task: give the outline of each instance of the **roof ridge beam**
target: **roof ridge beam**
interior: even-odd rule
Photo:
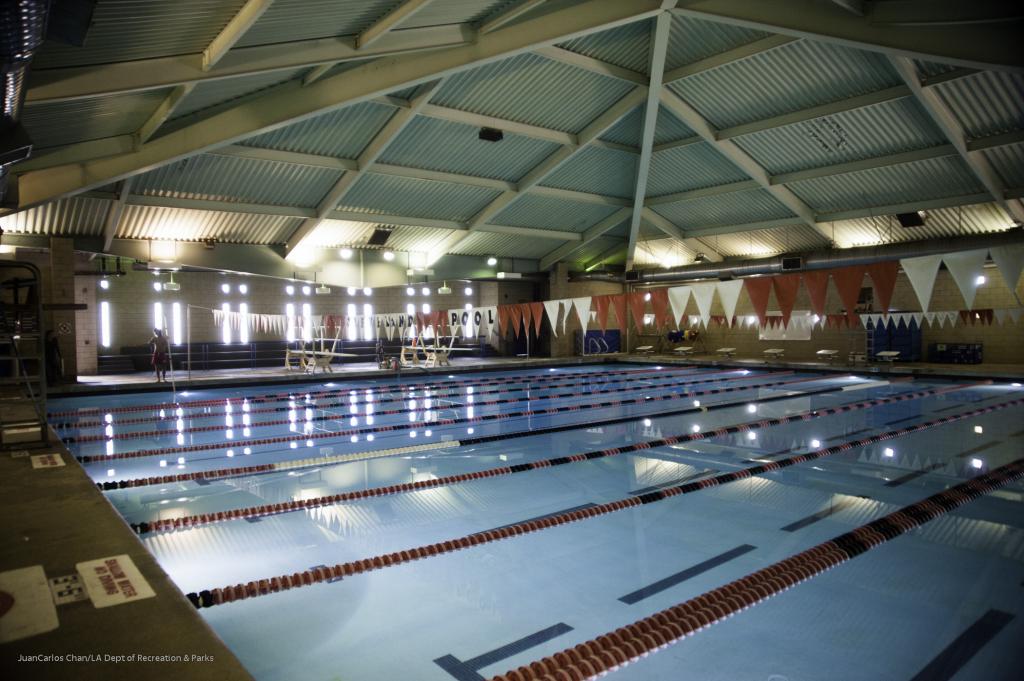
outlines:
[[[362,50],[378,40],[386,34],[429,4],[433,0],[406,0],[358,34],[355,43],[356,50]]]
[[[649,84],[647,92],[641,132],[640,155],[636,167],[633,202],[627,241],[626,271],[632,270],[636,246],[644,203],[660,104],[659,100],[662,87],[662,81],[672,21],[672,16],[667,12],[662,12],[656,19],[652,30],[649,60]]]
[[[143,124],[135,133],[137,146],[148,142],[162,125],[172,116],[174,111],[196,87],[196,83],[187,83],[175,87],[159,104]]]
[[[718,251],[707,244],[685,233],[676,225],[650,208],[645,207],[642,212],[643,220],[668,236],[678,241],[695,253],[702,252],[713,262],[721,262],[724,258]]]
[[[545,0],[521,0],[516,4],[504,9],[484,19],[480,24],[477,30],[479,35],[485,35],[493,31],[498,29],[522,15],[544,4]]]
[[[235,15],[202,52],[202,71],[208,71],[220,61],[272,4],[274,0],[248,0]]]
[[[889,61],[912,92],[917,101],[953,145],[962,159],[999,205],[1016,221],[1024,223],[1024,206],[1019,199],[1007,199],[1005,195],[1005,186],[986,156],[981,151],[971,151],[968,147],[964,129],[952,111],[937,93],[922,86],[919,73],[913,61],[904,57],[889,56]]]
[[[772,50],[799,40],[797,37],[775,34],[736,47],[676,68],[664,74],[663,83],[668,84],[675,81],[704,72]]]
[[[576,67],[589,72],[634,84],[647,85],[649,78],[643,74],[626,68],[553,45],[537,49],[535,53],[550,60]]]
[[[461,123],[475,127],[493,127],[509,133],[564,145],[578,145],[578,136],[573,134],[487,115],[474,113],[434,104],[429,104],[423,108],[421,115],[426,117]]]
[[[575,252],[620,224],[629,217],[631,210],[627,207],[623,207],[611,215],[585,230],[578,241],[569,241],[550,252],[541,258],[539,265],[539,270],[543,271]]]
[[[121,220],[134,178],[127,178],[122,182],[116,199],[111,202],[105,222],[103,232],[102,252],[105,252],[109,250],[119,229]]]
[[[867,207],[819,214],[818,219],[823,222],[829,222],[885,215],[894,215],[899,213],[972,205],[992,202],[992,197],[988,192],[975,194],[947,197],[930,200]]]

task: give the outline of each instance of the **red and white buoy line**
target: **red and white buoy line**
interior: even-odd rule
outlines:
[[[180,401],[169,403],[157,403],[106,408],[95,407],[49,412],[48,418],[66,418],[88,415],[99,415],[145,411],[174,410],[178,408],[195,408],[226,405],[240,405],[247,401],[252,404],[265,402],[284,401],[299,398],[314,398],[326,396],[335,396],[345,391],[376,390],[368,385],[333,386],[330,390],[310,391],[296,391],[249,396]],[[480,378],[461,381],[448,380],[436,383],[411,383],[405,386],[382,382],[379,387],[388,389],[375,393],[379,396],[402,394],[411,390],[440,390],[444,389],[459,390],[466,387],[505,386],[512,384],[524,384],[547,383],[571,378],[585,382],[591,376],[598,378],[610,376],[640,376],[657,373],[678,373],[686,371],[694,372],[701,368],[691,365],[673,365],[672,369],[631,369],[597,372],[561,372],[511,380],[507,377]]]
[[[922,526],[926,523],[1024,476],[1024,457],[915,503],[734,581],[610,632],[494,677],[489,681],[586,681],[623,667],[812,578],[884,543]]]
[[[348,428],[343,430],[314,433],[305,433],[232,441],[232,448],[289,443],[302,439],[310,446],[312,441],[363,435],[369,433],[375,436],[381,433],[462,424],[471,424],[597,409],[609,408],[667,400],[681,399],[690,396],[685,393],[669,393],[667,394],[587,403],[579,405],[552,406],[540,409],[451,418],[436,418],[396,424],[386,424]],[[75,457],[82,463],[142,458],[157,456],[176,456],[187,452],[206,451],[224,448],[224,442],[211,442],[99,455],[85,455]],[[213,430],[223,430],[225,426],[216,426]],[[743,390],[756,386],[742,386]],[[160,430],[159,435],[169,434]],[[337,415],[330,418],[337,421]]]
[[[423,546],[329,566],[320,566],[296,573],[265,578],[234,585],[189,593],[188,598],[197,608],[208,607],[345,577],[456,551],[603,515],[714,487],[811,461],[849,450],[1024,403],[1024,397],[1003,403],[933,420],[905,428],[878,434],[838,445],[679,485],[657,490],[644,494],[482,532]],[[768,425],[796,420],[807,420],[829,413],[839,413],[852,410],[850,404],[815,412],[720,429],[707,433],[704,438]],[[577,456],[579,461],[621,453],[623,447]],[[660,444],[647,442],[634,445],[633,449],[647,449]],[[884,399],[891,401],[913,399],[913,393]],[[665,438],[657,443],[670,444],[685,441],[681,438]],[[543,467],[552,465],[550,461],[519,465]]]
[[[450,410],[465,407],[477,407],[555,399],[580,398],[579,390],[547,395],[506,398],[439,405],[434,410],[425,406],[394,409],[374,410],[371,415],[375,417],[396,415],[424,411]],[[732,378],[719,378],[726,374],[742,373],[742,369],[700,374],[691,380],[681,381],[672,376],[656,379],[660,381],[672,381],[666,385],[627,386],[623,387],[587,390],[588,395],[622,393],[669,388],[678,385],[691,385],[720,380],[754,380],[767,376],[790,375],[795,372],[787,371]],[[73,444],[114,440],[142,439],[177,434],[223,431],[225,424],[181,427],[173,431],[164,430],[130,431],[119,433],[72,436],[61,438],[65,444]],[[349,418],[355,414],[322,413],[305,417],[304,422],[338,421]],[[248,424],[248,428],[271,427],[296,423],[295,418],[254,421]],[[303,405],[303,409],[325,410],[334,407],[349,407],[351,402],[341,401],[322,405]],[[280,412],[298,412],[299,406],[268,409],[267,411]],[[515,391],[498,390],[489,394],[498,394]],[[217,417],[221,415],[205,414],[204,418]],[[161,419],[146,419],[146,421],[161,421]],[[253,414],[252,410],[242,413]],[[437,399],[432,395],[429,400]]]

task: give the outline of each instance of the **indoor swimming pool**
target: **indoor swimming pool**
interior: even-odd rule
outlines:
[[[75,457],[211,626],[258,681],[416,679],[587,678],[610,670],[615,679],[813,681],[829,678],[907,681],[1020,679],[1024,634],[1024,389],[1018,383],[727,367],[611,363],[378,379],[332,378],[330,382],[51,399],[49,419]]]

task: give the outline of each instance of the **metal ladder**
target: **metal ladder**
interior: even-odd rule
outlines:
[[[0,261],[0,447],[7,449],[44,447],[49,445],[49,431],[46,421],[46,363],[42,308],[42,280],[40,271],[34,264],[20,261]]]

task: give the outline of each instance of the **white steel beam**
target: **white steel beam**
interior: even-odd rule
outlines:
[[[358,161],[354,159],[341,159],[328,156],[285,151],[240,145],[228,145],[205,152],[212,155],[240,157],[258,160],[278,162],[324,168],[343,171],[353,171],[358,169]]]
[[[429,104],[423,108],[421,115],[432,118],[461,123],[475,127],[490,127],[510,133],[565,145],[574,145],[578,143],[577,136],[573,134],[486,115],[473,113],[432,104]]]
[[[378,132],[361,153],[357,161],[357,170],[344,173],[317,206],[317,217],[305,220],[287,239],[285,247],[289,255],[295,252],[299,247],[316,229],[322,221],[342,200],[355,184],[373,165],[380,156],[412,121],[438,89],[443,81],[442,79],[421,87],[412,99],[408,108],[399,109]]]
[[[752,157],[731,141],[718,139],[716,130],[691,106],[666,88],[662,90],[662,102],[678,117],[706,141],[711,144],[724,156],[770,193],[804,222],[812,227],[828,240],[830,234],[826,228],[818,223],[811,208],[786,187],[779,185],[772,185],[768,174]]]
[[[83,163],[27,173],[19,177],[20,209],[72,195],[227,144],[406,87],[417,85],[485,64],[534,50],[541,46],[604,30],[649,17],[658,11],[659,4],[653,0],[636,0],[627,4],[616,0],[585,0],[567,7],[559,7],[537,19],[526,19],[481,38],[475,45],[443,49],[364,64],[336,76],[329,76],[298,92],[300,84],[284,84],[268,93],[155,139],[131,153]]]
[[[646,191],[658,114],[664,68],[672,21],[672,16],[667,12],[663,12],[656,19],[652,31],[649,59],[649,82],[642,125],[640,149],[634,188],[633,203],[627,240],[626,271],[632,269]]]
[[[484,35],[498,29],[522,15],[544,4],[545,0],[521,0],[513,5],[504,9],[482,21],[478,29],[479,35]]]
[[[503,192],[477,213],[469,223],[470,233],[479,225],[488,223],[490,219],[516,201],[528,190],[536,185],[591,142],[595,140],[642,102],[646,92],[644,87],[638,86],[600,115],[583,129],[577,137],[577,144],[564,146],[550,155],[540,163],[529,171],[518,181],[516,190]],[[428,254],[427,263],[431,264],[446,253],[440,249],[452,250],[461,242],[453,236],[438,245]]]
[[[406,0],[359,34],[356,39],[356,48],[362,50],[381,38],[388,32],[393,29],[430,3],[432,0]]]
[[[441,26],[399,30],[391,32],[371,47],[361,51],[356,50],[354,37],[328,38],[235,48],[222,58],[217,65],[208,71],[202,69],[202,53],[198,53],[95,65],[32,70],[30,88],[26,94],[26,104],[58,101],[167,88],[191,82],[202,82],[288,70],[311,68],[319,65],[387,56],[393,56],[470,44],[475,35],[467,23]]]
[[[202,53],[202,69],[207,72],[220,61],[224,56],[244,35],[248,30],[272,4],[273,0],[248,0],[243,6]]]
[[[1019,199],[1006,200],[1004,184],[987,158],[982,152],[969,150],[967,146],[966,135],[962,126],[953,113],[937,93],[922,86],[916,66],[912,60],[901,57],[889,56],[890,61],[900,76],[929,116],[939,127],[964,161],[997,203],[1018,222],[1024,222],[1024,206]]]
[[[126,202],[133,182],[133,178],[128,178],[122,182],[118,194],[117,199],[111,202],[104,225],[102,250],[105,252],[109,250],[118,231]]]
[[[721,262],[724,258],[719,252],[704,242],[685,233],[674,224],[650,208],[643,208],[643,216],[644,220],[667,235],[682,243],[693,252],[703,252],[708,259],[714,262]]]
[[[586,230],[582,234],[580,239],[575,241],[569,241],[550,252],[540,260],[539,269],[543,271],[575,252],[620,224],[628,218],[631,212],[629,208],[624,207]]]
[[[968,195],[946,197],[938,199],[868,207],[822,214],[818,214],[818,219],[824,222],[829,222],[910,212],[988,203],[992,202],[992,197],[987,193],[981,193]]]
[[[973,68],[1024,71],[1024,52],[1019,49],[1019,31],[1014,22],[912,26],[873,22],[871,14],[860,18],[834,3],[817,0],[787,0],[783,11],[773,2],[751,2],[747,0],[680,0],[674,12],[683,16],[838,44],[844,46],[901,56],[953,64]],[[890,3],[872,3],[872,7],[886,5]]]
[[[640,73],[556,46],[548,46],[537,49],[535,53],[548,59],[576,67],[597,74],[635,84],[648,85],[648,77]]]
[[[140,145],[146,143],[156,132],[163,123],[170,118],[174,111],[195,87],[195,83],[187,83],[175,87],[157,107],[135,134],[137,139],[136,144]]]
[[[751,42],[676,68],[665,73],[663,80],[665,84],[747,58],[754,55],[769,51],[798,40],[798,38],[782,35],[773,35]]]
[[[12,166],[12,172],[20,173],[63,165],[78,163],[89,160],[131,152],[136,147],[134,135],[128,134],[110,137],[97,139],[64,146],[40,149],[35,151],[33,156],[27,160],[16,164]]]
[[[652,206],[690,200],[755,189],[761,187],[755,180],[744,180],[726,184],[678,192],[648,198],[644,201],[646,206]]]
[[[704,227],[697,227],[687,230],[686,234],[696,237],[705,237],[724,234],[730,234],[739,233],[791,226],[798,226],[803,223],[797,218],[781,218],[777,219],[765,220],[749,223],[730,225],[720,225]]]

